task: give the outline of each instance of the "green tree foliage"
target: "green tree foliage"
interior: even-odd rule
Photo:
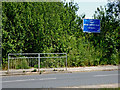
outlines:
[[[3,9],[2,13],[3,12],[2,16],[3,18],[2,22],[3,24],[3,35],[2,39],[3,43],[3,62],[4,64],[6,59],[7,61],[7,57],[8,53],[12,53],[27,52],[31,53],[32,52],[41,52],[45,53],[49,52],[66,52],[68,53],[70,49],[68,45],[70,45],[70,47],[72,47],[70,43],[69,43],[71,35],[74,39],[74,33],[78,34],[77,33],[78,31],[77,27],[80,28],[77,24],[79,22],[77,19],[77,18],[81,19],[76,15],[76,11],[78,10],[78,6],[72,2],[68,3],[56,2],[50,3],[52,2],[41,2],[37,3],[33,2],[22,2],[18,3],[14,2],[3,2],[2,5]]]
[[[119,37],[120,31],[120,1],[115,1],[117,2],[110,2],[106,5],[108,6],[104,8],[101,8],[103,7],[97,8],[97,10],[94,15],[94,18],[100,19],[101,21],[101,33],[99,34],[93,34],[93,37],[92,35],[91,40],[95,39],[96,40],[92,41],[94,44],[94,46],[97,46],[95,45],[100,46],[95,48],[101,48],[102,54],[101,61],[100,59],[101,63],[106,64],[117,64],[118,62],[119,57],[118,56],[120,55],[118,55],[120,51],[120,35]],[[96,37],[98,38],[95,38]]]

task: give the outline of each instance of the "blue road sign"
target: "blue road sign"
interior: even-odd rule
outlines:
[[[98,19],[83,19],[83,32],[96,33],[100,33],[100,20]]]

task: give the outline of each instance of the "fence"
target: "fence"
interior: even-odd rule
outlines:
[[[53,68],[58,67],[54,65],[58,65],[59,67],[63,67],[63,65],[66,69],[67,71],[67,53],[9,53],[8,56],[8,72],[9,74],[10,70],[14,70],[19,69],[19,70],[23,69],[24,70],[32,68],[37,68],[38,70],[38,72],[40,72],[40,68],[48,68],[55,67]],[[63,60],[65,57],[66,59],[63,61]],[[55,60],[56,58],[56,62]],[[59,66],[58,64],[59,62]]]

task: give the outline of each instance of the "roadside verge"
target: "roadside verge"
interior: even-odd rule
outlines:
[[[7,71],[0,71],[0,76],[4,76],[17,75],[33,75],[44,74],[59,73],[69,73],[80,72],[84,72],[99,71],[106,71],[119,70],[118,66],[119,67],[120,66],[108,65],[104,65],[100,66],[96,66],[84,67],[68,67],[66,72],[65,68],[54,68],[54,70],[50,68],[42,68],[41,67],[40,72],[30,72],[30,71],[34,69],[30,69],[28,70],[29,72],[24,72],[21,70],[22,71],[18,70],[15,72],[17,73],[12,73],[12,72],[8,74]]]

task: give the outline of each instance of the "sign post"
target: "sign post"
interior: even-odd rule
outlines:
[[[38,72],[40,72],[40,54],[38,54]]]
[[[94,33],[100,33],[100,20],[98,19],[83,19],[83,32]]]
[[[100,20],[98,19],[83,19],[83,33],[84,31],[86,36],[86,32],[89,33],[100,33]]]

